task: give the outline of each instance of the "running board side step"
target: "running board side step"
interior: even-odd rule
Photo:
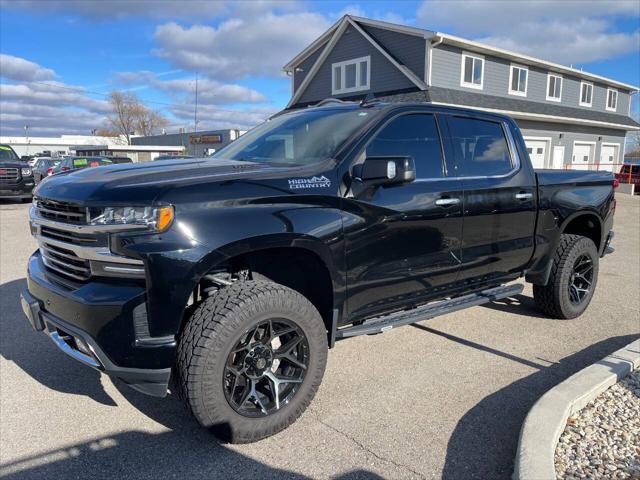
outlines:
[[[429,304],[409,310],[402,311],[381,317],[372,318],[358,325],[338,329],[335,333],[335,338],[340,339],[362,335],[382,333],[397,327],[433,318],[442,315],[491,302],[519,294],[523,291],[525,285],[519,284],[495,287],[483,291]]]

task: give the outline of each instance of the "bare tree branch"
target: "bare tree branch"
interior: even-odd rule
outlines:
[[[131,144],[131,135],[136,134],[147,136],[151,135],[161,128],[168,124],[167,119],[160,113],[145,106],[135,94],[112,91],[109,96],[109,100],[113,113],[108,117],[108,121],[111,128],[126,138],[127,144]]]

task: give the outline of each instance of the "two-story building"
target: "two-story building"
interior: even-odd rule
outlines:
[[[292,97],[287,108],[299,108],[330,98],[357,100],[371,94],[384,101],[427,102],[438,105],[462,106],[507,114],[516,119],[524,136],[531,159],[536,168],[612,169],[623,162],[626,132],[640,128],[630,116],[631,96],[638,92],[638,87],[569,67],[438,32],[346,15],[287,64],[283,68],[292,78]]]

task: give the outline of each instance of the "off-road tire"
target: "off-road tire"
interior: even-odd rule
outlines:
[[[322,318],[315,307],[301,294],[280,284],[261,281],[241,281],[223,289],[205,300],[197,307],[188,320],[179,339],[174,384],[178,394],[201,425],[211,429],[219,439],[232,443],[250,443],[275,434],[291,425],[306,409],[312,400],[321,382],[325,370],[327,355],[327,333]],[[253,418],[242,415],[232,408],[225,397],[223,382],[223,371],[229,354],[236,343],[248,329],[265,319],[274,317],[283,318],[297,325],[305,334],[309,347],[309,363],[304,380],[290,402],[268,416]]]
[[[577,235],[563,234],[556,249],[548,282],[546,286],[537,285],[533,286],[534,301],[538,308],[551,317],[561,319],[572,319],[581,315],[587,308],[594,294],[597,282],[599,259],[598,252],[595,245],[591,239]],[[576,260],[583,255],[588,256],[593,263],[593,278],[592,285],[588,294],[579,305],[572,303],[569,296],[569,284]]]

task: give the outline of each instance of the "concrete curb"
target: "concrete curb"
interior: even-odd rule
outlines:
[[[640,338],[625,347],[573,375],[544,394],[534,405],[529,412],[522,426],[515,462],[513,480],[551,480],[556,478],[554,459],[556,448],[569,416],[581,409],[601,393],[640,366]]]

